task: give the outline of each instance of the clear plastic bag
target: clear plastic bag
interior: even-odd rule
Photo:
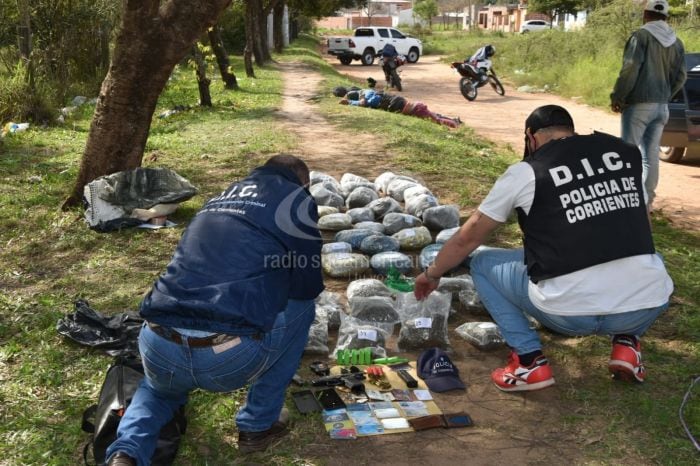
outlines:
[[[476,347],[483,350],[488,350],[502,347],[505,343],[498,327],[494,322],[468,322],[461,325],[455,329],[457,334]]]
[[[395,324],[399,322],[399,315],[396,309],[394,300],[390,297],[382,296],[363,297],[355,296],[349,303],[350,311],[350,315],[365,322]]]
[[[335,278],[354,277],[362,274],[368,270],[370,263],[366,255],[351,253],[331,253],[329,254],[323,254],[321,258],[322,266],[323,271],[328,275]]]
[[[328,318],[328,329],[338,329],[340,325],[341,314],[345,314],[345,310],[343,305],[341,302],[341,294],[324,290],[315,300],[317,311],[319,307],[324,308]]]
[[[421,301],[417,300],[412,292],[397,294],[397,308],[401,322],[401,327],[398,340],[398,347],[400,351],[419,350],[434,347],[447,348],[449,344],[448,331],[448,319],[450,311],[451,295],[446,293],[441,293],[436,291]]]
[[[328,322],[329,318],[327,308],[320,306],[317,302],[315,310],[315,318],[309,330],[308,337],[304,352],[308,354],[328,354],[329,350],[328,343]]]
[[[348,315],[341,314],[341,324],[338,332],[337,345],[333,352],[333,356],[337,355],[339,350],[350,349],[359,349],[368,347],[373,348],[371,352],[381,358],[382,353],[386,356],[386,343],[393,332],[394,324],[387,324],[366,322]]]
[[[357,297],[368,297],[377,296],[390,297],[392,294],[391,290],[381,281],[377,279],[358,279],[360,280],[355,280],[350,283],[347,288],[346,293],[349,302],[350,302]]]

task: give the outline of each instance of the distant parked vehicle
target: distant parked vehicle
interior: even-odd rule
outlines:
[[[542,20],[527,20],[521,25],[520,29],[520,33],[527,33],[533,31],[538,31],[547,29],[551,28],[551,24],[549,22]]]
[[[422,42],[418,39],[403,33],[397,29],[385,27],[363,27],[356,28],[352,37],[339,36],[327,38],[328,53],[337,57],[342,65],[350,65],[353,60],[360,60],[363,65],[372,65],[378,51],[382,50],[385,44],[392,44],[401,55],[405,55],[409,63],[416,63],[422,53]]]
[[[669,103],[669,119],[662,133],[660,158],[667,162],[676,163],[692,155],[700,155],[700,53],[688,53],[685,57],[687,73],[687,80],[682,90],[672,97]]]

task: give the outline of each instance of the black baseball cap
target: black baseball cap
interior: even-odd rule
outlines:
[[[574,123],[572,118],[568,111],[562,107],[557,105],[546,105],[537,108],[527,117],[525,124],[525,133],[534,134],[541,129],[556,126],[562,126],[571,128],[574,132]],[[529,153],[528,146],[526,138],[524,157],[528,157]]]

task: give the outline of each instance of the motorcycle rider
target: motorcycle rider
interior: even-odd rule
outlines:
[[[386,88],[390,87],[391,80],[390,76],[392,71],[398,67],[397,60],[399,54],[395,47],[391,44],[385,44],[381,52],[382,56],[382,68],[385,76],[386,84]]]
[[[490,58],[494,55],[496,51],[495,47],[490,44],[488,44],[478,49],[471,57],[464,61],[474,67],[478,74],[478,82],[482,82],[488,79],[487,74],[491,67],[492,63]]]

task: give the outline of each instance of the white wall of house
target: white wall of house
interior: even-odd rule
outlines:
[[[560,27],[563,25],[564,30],[573,30],[582,28],[586,24],[587,16],[587,10],[577,12],[576,16],[569,14],[565,15],[561,15],[552,22],[555,27]]]

